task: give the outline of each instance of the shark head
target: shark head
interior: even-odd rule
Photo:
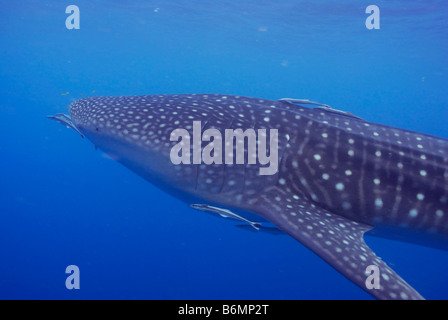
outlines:
[[[164,96],[128,96],[126,97],[95,97],[80,99],[72,103],[69,109],[70,117],[74,126],[98,148],[104,152],[107,156],[121,163],[147,180],[164,189],[175,193],[180,196],[175,190],[181,190],[182,195],[191,193],[190,188],[194,182],[195,174],[192,169],[174,165],[170,160],[170,150],[173,144],[170,140],[170,133],[176,126],[185,127],[192,122],[182,120],[183,111],[164,102]]]
[[[271,144],[278,146],[278,137],[270,134],[265,116],[258,131],[252,129],[258,120],[249,106],[258,106],[263,100],[250,98],[218,95],[154,95],[152,96],[95,97],[80,99],[72,103],[69,109],[71,123],[68,125],[90,140],[110,157],[118,161],[156,185],[191,203],[194,199],[203,198],[210,202],[227,202],[234,195],[239,202],[244,194],[256,194],[264,184],[275,181],[278,165],[278,155],[269,151]],[[256,161],[261,144],[268,150],[260,161]],[[252,174],[255,180],[244,179],[244,174]],[[232,143],[231,148],[226,148],[225,142]],[[208,146],[208,152],[202,153],[204,146]],[[253,146],[253,152],[247,149]],[[240,108],[244,102],[245,108]],[[249,167],[243,166],[249,162]],[[263,141],[260,145],[258,138]]]

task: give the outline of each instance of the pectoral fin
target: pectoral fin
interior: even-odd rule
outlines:
[[[421,295],[415,290],[398,275],[367,246],[363,238],[364,233],[373,228],[371,227],[348,219],[321,208],[303,197],[274,188],[261,196],[251,204],[253,210],[299,241],[318,255],[350,280],[378,299],[423,299]],[[369,277],[372,271],[377,270],[378,279]]]

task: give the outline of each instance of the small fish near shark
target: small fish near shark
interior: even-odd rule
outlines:
[[[240,96],[209,94],[181,94],[177,95],[160,95],[82,98],[70,104],[69,115],[59,114],[50,117],[86,137],[107,154],[155,185],[187,203],[193,208],[240,222],[255,232],[262,231],[267,221],[277,228],[265,227],[290,235],[315,253],[358,286],[378,299],[424,299],[421,295],[397,274],[365,244],[363,237],[365,233],[388,234],[388,237],[444,249],[448,249],[448,140],[424,134],[373,123],[359,118],[349,113],[307,100],[283,99],[277,101]],[[261,170],[267,166],[261,159],[269,154],[274,165],[272,171],[264,175]],[[238,150],[244,152],[238,162]],[[232,139],[223,143],[223,137]],[[260,141],[250,140],[256,136]],[[223,145],[225,152],[219,149]]]

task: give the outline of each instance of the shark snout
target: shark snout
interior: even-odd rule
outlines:
[[[83,137],[87,134],[92,133],[98,133],[103,126],[104,128],[104,117],[100,117],[96,114],[101,114],[102,111],[91,107],[95,104],[90,100],[93,98],[84,98],[74,101],[69,107],[69,114],[59,113],[51,116],[47,116],[48,118],[76,131]]]

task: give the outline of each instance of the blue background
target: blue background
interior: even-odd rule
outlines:
[[[189,0],[171,1],[62,1],[0,1],[0,299],[73,299],[370,299],[369,295],[357,287],[292,238],[244,231],[229,222],[194,210],[164,193],[93,148],[92,144],[75,133],[49,120],[44,116],[65,111],[71,102],[84,96],[192,93],[236,94],[270,99],[289,98],[311,99],[350,112],[367,120],[448,138],[448,42],[448,4],[444,1],[330,1],[254,0],[222,1]],[[390,265],[427,299],[448,299],[447,252],[370,237],[365,240]],[[381,11],[381,30],[367,30],[365,8],[371,4],[378,5]],[[78,5],[81,12],[81,30],[67,30],[65,8],[72,4]],[[65,268],[72,263],[80,267],[81,290],[67,290]]]

